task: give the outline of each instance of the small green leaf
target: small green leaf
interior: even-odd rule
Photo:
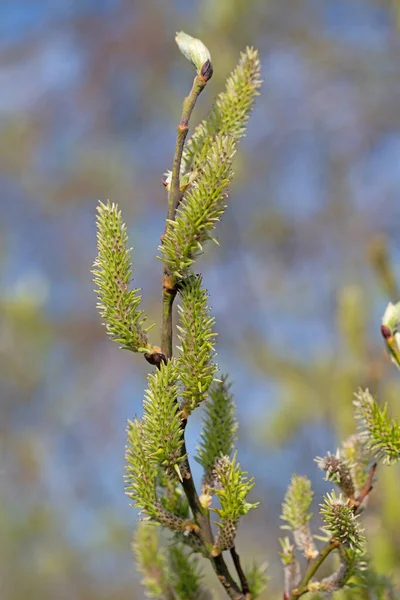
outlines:
[[[147,332],[154,326],[144,327],[146,319],[143,310],[139,310],[141,299],[138,288],[134,289],[128,289],[132,279],[132,269],[126,226],[123,222],[121,212],[117,205],[108,201],[107,204],[99,203],[97,219],[97,235],[98,255],[94,262],[93,275],[99,301],[97,307],[106,327],[108,335],[123,348],[135,352],[147,350]]]
[[[206,292],[202,287],[202,277],[193,275],[184,280],[179,288],[181,303],[178,309],[180,320],[178,327],[178,334],[180,342],[178,364],[181,380],[183,385],[181,409],[188,415],[205,399],[208,390],[213,380],[213,376],[217,369],[214,359],[216,354],[214,348],[214,339],[217,334],[212,331],[214,324],[214,318],[210,316],[210,310],[207,305],[208,297]]]
[[[364,390],[359,389],[355,395],[356,399],[354,401],[356,419],[359,421],[359,436],[367,451],[371,452],[378,460],[382,460],[384,464],[392,464],[397,463],[400,459],[400,425],[389,417],[387,403],[383,406],[379,406],[370,393],[368,389]]]
[[[146,454],[156,466],[161,466],[171,474],[180,473],[178,465],[186,458],[181,451],[183,443],[183,433],[178,400],[178,368],[175,360],[170,360],[166,364],[162,362],[159,369],[148,376],[148,388],[145,394],[143,424],[143,443]]]
[[[200,442],[196,459],[204,468],[204,482],[210,484],[212,479],[212,472],[218,459],[225,455],[230,457],[237,435],[238,424],[235,415],[235,406],[231,390],[231,385],[228,381],[227,375],[223,375],[219,381],[215,381],[209,391],[209,398],[205,404],[203,423]]]
[[[306,476],[293,475],[284,499],[282,506],[282,513],[281,517],[287,524],[282,526],[282,529],[288,529],[292,531],[295,540],[296,546],[308,559],[314,558],[318,552],[317,552],[309,526],[309,521],[313,514],[309,512],[314,495],[311,486],[310,480]]]
[[[198,177],[189,188],[178,207],[175,220],[169,220],[160,250],[163,261],[168,264],[171,272],[181,276],[187,274],[190,267],[202,251],[202,246],[211,236],[226,207],[227,189],[232,177],[232,163],[235,152],[235,142],[231,137],[217,135],[212,141],[208,153],[199,169]]]
[[[259,503],[249,503],[245,501],[248,494],[254,486],[254,478],[249,479],[246,477],[247,472],[242,471],[240,464],[236,462],[236,452],[231,460],[225,456],[218,461],[214,469],[214,478],[217,485],[213,490],[217,496],[220,503],[220,508],[211,509],[218,514],[221,522],[217,524],[221,530],[218,535],[215,544],[215,554],[218,554],[224,550],[233,546],[236,533],[237,524],[240,518],[246,514],[252,509],[257,507]]]

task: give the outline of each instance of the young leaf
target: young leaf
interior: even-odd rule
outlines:
[[[137,418],[133,421],[128,421],[126,457],[127,462],[125,479],[126,483],[125,487],[126,493],[134,502],[134,506],[140,508],[142,512],[148,515],[150,519],[159,523],[173,531],[185,531],[190,530],[192,522],[187,519],[167,509],[159,500],[157,494],[157,485],[159,478],[157,465],[153,457],[148,454],[147,449],[146,436],[143,425]]]
[[[148,388],[145,395],[143,422],[143,440],[144,450],[152,463],[165,469],[170,476],[179,475],[179,465],[186,457],[182,455],[183,433],[178,400],[178,389],[177,385],[178,377],[178,368],[175,360],[171,360],[166,363],[161,363],[160,368],[148,376]]]
[[[355,497],[357,498],[359,494],[365,485],[369,475],[369,467],[371,462],[371,458],[364,445],[361,441],[359,435],[356,434],[351,436],[343,442],[340,451],[340,455],[348,465],[355,488]]]
[[[349,581],[353,577],[357,575],[364,569],[366,564],[363,558],[363,553],[356,549],[339,546],[338,550],[340,558],[340,563],[338,568],[335,572],[319,581],[314,581],[309,583],[308,588],[309,592],[316,592],[331,593],[344,587]]]
[[[235,144],[232,138],[225,136],[218,135],[213,140],[206,158],[199,169],[199,175],[188,191],[179,205],[174,221],[168,221],[168,226],[163,238],[163,242],[160,248],[163,260],[169,267],[171,272],[175,277],[182,278],[186,274],[198,255],[203,251],[202,245],[211,238],[211,233],[220,219],[226,207],[227,187],[232,177],[231,167],[235,151]]]
[[[292,530],[296,546],[308,559],[315,557],[318,553],[314,544],[312,535],[309,526],[309,521],[313,515],[309,511],[313,498],[313,493],[310,480],[306,476],[293,475],[282,505],[282,512],[281,519],[288,523],[281,528],[288,529]]]
[[[201,585],[202,574],[200,572],[197,559],[188,555],[181,545],[170,545],[168,552],[168,562],[170,578],[177,600],[207,600],[209,597]]]
[[[233,546],[236,534],[237,525],[240,518],[253,508],[257,507],[259,503],[251,504],[246,501],[247,495],[254,486],[254,478],[247,479],[247,473],[242,470],[240,464],[236,462],[236,452],[232,459],[226,456],[222,457],[217,463],[214,470],[214,477],[219,487],[213,489],[220,503],[220,508],[211,509],[218,514],[221,522],[216,523],[220,528],[214,545],[213,554],[217,555]]]
[[[145,319],[143,310],[139,310],[140,301],[139,288],[129,289],[132,278],[132,268],[130,256],[130,250],[127,246],[128,240],[125,224],[122,220],[122,215],[117,205],[108,201],[107,204],[99,203],[97,219],[97,237],[98,253],[93,266],[94,281],[99,301],[97,307],[106,327],[108,335],[123,348],[135,352],[147,350],[147,333],[151,327],[144,328]]]
[[[381,407],[379,406],[370,393],[368,389],[364,390],[359,389],[355,395],[356,399],[354,402],[356,419],[359,421],[359,435],[362,442],[368,451],[385,464],[394,464],[400,460],[400,425],[389,417],[387,404]]]
[[[156,479],[157,471],[155,466],[149,458],[145,451],[144,436],[142,424],[137,418],[133,421],[128,421],[127,435],[126,460],[127,463],[125,479],[126,483],[125,487],[126,493],[134,502],[134,506],[138,507],[155,519],[157,511],[155,505],[157,501],[156,488]]]
[[[248,47],[241,55],[238,65],[227,80],[225,91],[219,94],[214,107],[207,119],[197,126],[184,151],[183,156],[184,173],[196,171],[201,168],[209,154],[215,136],[229,136],[236,142],[244,136],[248,119],[251,113],[255,99],[259,92],[261,84],[260,63],[257,50]]]
[[[245,573],[247,581],[249,586],[250,594],[252,600],[257,600],[261,596],[265,589],[267,585],[269,578],[266,574],[267,564],[258,565],[254,562],[250,568],[245,569]]]
[[[223,375],[220,381],[214,383],[209,390],[209,399],[206,401],[205,406],[201,436],[196,459],[203,467],[205,472],[204,479],[209,480],[212,472],[218,459],[225,455],[229,457],[234,447],[238,425],[235,415],[235,406],[233,397],[230,391],[231,385],[228,381],[227,375]]]
[[[142,574],[142,583],[147,597],[159,600],[175,600],[176,597],[171,586],[168,581],[167,563],[165,554],[159,545],[159,539],[157,527],[148,523],[139,523],[136,529],[132,546],[139,572]]]
[[[217,334],[212,331],[215,320],[210,314],[210,310],[207,304],[208,297],[206,292],[202,287],[202,280],[200,276],[193,275],[184,280],[180,287],[181,304],[178,308],[180,319],[180,324],[177,328],[180,342],[178,365],[181,380],[183,384],[181,409],[187,416],[204,400],[213,379],[217,366],[213,360],[216,354],[214,348],[214,339]]]

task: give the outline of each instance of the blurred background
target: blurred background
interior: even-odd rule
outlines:
[[[231,372],[238,409],[241,463],[258,479],[251,498],[262,504],[241,523],[237,548],[246,563],[268,561],[271,580],[268,598],[282,598],[282,575],[278,557],[279,507],[292,472],[309,475],[316,491],[315,507],[332,485],[325,483],[312,458],[330,451],[355,430],[351,401],[357,386],[368,386],[400,419],[399,378],[384,352],[379,332],[380,318],[389,300],[398,301],[400,198],[400,9],[397,0],[145,0],[2,0],[0,8],[0,380],[1,384],[0,591],[1,600],[134,600],[144,598],[131,556],[130,541],[137,517],[123,491],[125,420],[140,412],[148,365],[136,355],[122,352],[106,338],[96,311],[90,271],[95,254],[95,208],[98,199],[118,202],[127,222],[134,255],[135,285],[142,287],[145,307],[159,326],[161,262],[154,259],[166,212],[166,194],[160,179],[171,164],[182,100],[195,74],[174,43],[175,32],[182,29],[204,41],[211,51],[215,74],[195,109],[192,125],[205,116],[246,44],[259,48],[265,83],[237,158],[228,211],[218,232],[221,247],[209,247],[196,268],[202,271],[217,321],[220,370]],[[374,569],[400,583],[400,480],[397,468],[380,467],[365,521]],[[188,427],[189,452],[194,451],[202,417],[196,413]],[[209,579],[217,597],[223,597],[215,579]],[[384,266],[387,252],[395,278]]]

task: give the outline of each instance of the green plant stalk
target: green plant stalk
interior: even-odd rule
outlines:
[[[169,193],[168,198],[168,219],[174,221],[176,210],[179,205],[182,195],[180,188],[180,174],[183,150],[188,131],[188,125],[190,118],[198,97],[207,84],[207,80],[203,76],[199,74],[194,79],[192,88],[188,96],[184,99],[182,113],[180,122],[177,128],[177,135],[174,159]]]
[[[324,547],[319,553],[315,559],[310,562],[306,570],[298,587],[292,591],[291,595],[289,600],[296,600],[306,593],[308,592],[308,584],[319,568],[332,551],[339,547],[339,543],[337,539],[332,538]]]
[[[231,556],[240,580],[242,588],[242,591],[245,596],[250,593],[248,582],[240,562],[240,558],[236,551],[235,545],[233,546],[230,551]]]
[[[168,227],[168,221],[175,220],[176,210],[182,198],[182,193],[180,187],[180,174],[183,150],[188,131],[188,127],[189,121],[198,97],[208,82],[202,75],[197,75],[194,79],[192,88],[188,96],[184,99],[180,123],[177,128],[177,135],[171,180],[168,198],[168,215],[166,225],[166,230]],[[167,265],[164,262],[163,277],[163,291],[162,302],[163,306],[162,319],[161,346],[161,350],[166,359],[172,357],[172,324],[173,304],[177,292],[175,279],[169,272]]]
[[[185,475],[182,480],[182,486],[196,522],[200,530],[200,537],[207,551],[214,570],[218,578],[231,600],[246,600],[246,597],[230,574],[222,554],[215,557],[211,554],[214,543],[214,539],[211,527],[209,511],[202,507],[192,476],[189,462],[186,458],[184,465],[185,469]],[[202,75],[197,75],[194,80],[190,95],[184,99],[181,120],[177,129],[177,136],[171,181],[168,199],[168,219],[166,225],[168,229],[168,221],[175,219],[176,210],[181,200],[182,194],[180,187],[180,173],[184,144],[188,131],[188,123],[197,99],[207,82]],[[163,276],[162,319],[161,342],[161,351],[166,360],[172,358],[173,332],[172,318],[173,314],[173,305],[177,292],[176,279],[169,271],[167,266],[164,262]],[[186,454],[186,445],[184,440],[181,453]],[[186,419],[183,424],[184,432],[186,427]]]

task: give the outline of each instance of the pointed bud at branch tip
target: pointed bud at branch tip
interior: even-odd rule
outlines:
[[[202,66],[200,74],[206,83],[207,82],[211,79],[211,78],[213,74],[213,68],[212,64],[210,60],[207,60]]]
[[[211,78],[212,74],[211,56],[209,51],[202,41],[187,34],[181,31],[182,32],[177,32],[175,39],[178,46],[181,52],[196,68],[198,74],[202,76],[205,81],[207,81]]]
[[[400,369],[400,301],[393,305],[390,301],[382,318],[381,333],[385,341],[388,352],[393,363]]]
[[[400,323],[400,301],[395,304],[389,302],[382,318],[382,325],[387,326],[394,334],[399,327]]]

